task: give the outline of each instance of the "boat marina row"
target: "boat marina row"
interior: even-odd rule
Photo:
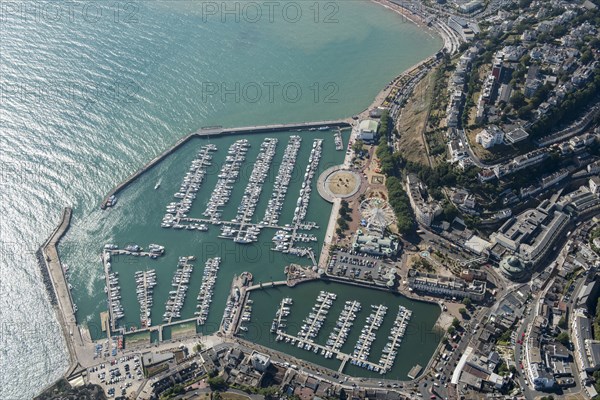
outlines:
[[[112,244],[105,244],[103,251],[103,259],[110,262],[111,255],[122,255],[141,256],[145,256],[153,259],[157,259],[160,256],[164,255],[164,246],[156,244],[150,244],[145,252],[143,248],[136,244],[131,244],[127,245],[124,249],[119,249],[118,245]],[[110,263],[109,266],[110,269]]]
[[[195,257],[180,257],[177,266],[172,282],[172,286],[176,289],[169,291],[169,297],[166,304],[166,310],[163,316],[163,321],[167,323],[171,323],[173,318],[181,318],[180,312],[186,297],[189,286],[188,286],[193,269],[193,265],[191,263]]]
[[[257,237],[260,232],[260,226],[251,225],[252,218],[257,207],[264,183],[266,179],[274,156],[276,152],[276,146],[279,139],[270,138],[266,138],[262,143],[255,163],[238,209],[236,217],[232,221],[240,224],[237,234],[234,238],[234,242],[245,244],[257,241]],[[229,229],[226,225],[223,230]]]
[[[312,308],[312,312],[304,319],[304,323],[301,327],[297,335],[300,339],[306,339],[307,343],[299,340],[298,347],[301,348],[311,351],[311,343],[313,343],[323,325],[327,315],[334,301],[337,297],[336,294],[329,292],[321,291],[314,306]]]
[[[327,342],[327,346],[332,350],[325,356],[330,359],[332,355],[332,351],[337,351],[339,352],[346,341],[354,321],[356,318],[356,313],[361,310],[361,304],[357,301],[346,301],[344,308],[337,320],[336,326],[331,333]]]
[[[147,271],[138,271],[135,273],[136,289],[137,298],[140,305],[140,319],[141,327],[144,328],[151,326],[151,310],[153,303],[153,289],[157,283],[155,270],[149,270]]]
[[[335,147],[337,151],[339,151],[344,150],[344,146],[340,129],[337,129],[334,135]]]
[[[262,221],[262,225],[277,225],[279,221],[280,216],[284,203],[290,181],[293,175],[293,172],[302,140],[300,136],[292,135],[288,141],[278,173],[275,179],[274,188]]]
[[[376,338],[376,332],[380,327],[387,312],[387,307],[383,305],[371,305],[372,311],[366,321],[366,323],[356,344],[352,353],[355,358],[351,363],[360,363],[360,360],[367,360],[370,354],[372,344]]]
[[[393,327],[388,338],[388,342],[384,347],[379,363],[385,371],[390,370],[393,365],[404,334],[405,335],[408,323],[412,315],[412,311],[402,306],[399,306],[399,310],[396,317]]]
[[[179,223],[180,218],[185,216],[189,211],[204,178],[207,172],[206,168],[211,165],[212,153],[218,148],[212,144],[202,146],[197,156],[192,162],[180,186],[179,191],[174,194],[174,197],[180,200],[169,203],[166,208],[167,212],[162,220],[161,227],[166,228],[182,229],[185,227]],[[206,226],[187,225],[186,229],[190,229],[207,230]]]
[[[290,313],[290,307],[293,303],[293,300],[290,298],[284,298],[281,302],[278,311],[276,312],[276,316],[273,320],[271,328],[271,333],[274,333],[286,327],[286,317],[288,317]]]
[[[229,201],[233,187],[236,182],[240,172],[242,164],[245,160],[247,151],[250,146],[249,142],[245,139],[235,141],[229,148],[228,154],[218,176],[218,180],[207,204],[206,209],[203,213],[205,217],[209,218],[211,223],[219,225],[222,209]]]
[[[124,317],[123,307],[121,303],[121,297],[118,273],[117,271],[111,272],[107,275],[107,285],[105,288],[108,298],[109,312],[114,325],[120,319]]]
[[[198,303],[197,308],[198,309],[195,313],[198,319],[198,324],[204,324],[207,320],[210,307],[214,293],[214,286],[216,282],[218,272],[221,261],[221,257],[217,257],[213,258],[210,258],[206,261],[200,290],[197,299]]]
[[[294,247],[296,241],[310,242],[318,239],[313,235],[298,232],[299,229],[312,228],[319,227],[314,223],[310,222],[306,223],[305,219],[307,212],[310,199],[312,181],[318,169],[319,162],[322,154],[322,139],[314,139],[313,146],[309,157],[309,161],[304,175],[302,184],[293,217],[291,234],[280,231],[272,238],[275,245],[274,250],[301,256],[308,255],[313,249],[306,247]]]

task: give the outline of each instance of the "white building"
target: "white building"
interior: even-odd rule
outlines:
[[[440,215],[442,211],[441,206],[435,202],[430,202],[424,198],[422,193],[424,186],[415,174],[408,174],[406,180],[406,189],[411,206],[413,209],[417,222],[426,226],[430,226],[436,216]]]
[[[363,141],[367,142],[371,142],[375,140],[377,133],[379,125],[377,121],[370,119],[366,119],[361,121],[358,128],[358,132],[356,138]]]
[[[476,135],[476,142],[482,145],[484,148],[488,149],[498,144],[502,144],[504,140],[504,133],[501,129],[494,125],[490,125]]]
[[[594,176],[589,179],[589,183],[590,191],[595,194],[598,194],[600,191],[600,179],[598,176]]]
[[[257,352],[258,351],[254,351],[251,355],[251,363],[254,368],[258,371],[263,372],[265,372],[270,365],[271,364],[269,356],[265,354]]]

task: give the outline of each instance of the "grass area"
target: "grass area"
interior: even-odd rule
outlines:
[[[425,144],[423,141],[422,133],[427,122],[427,116],[432,101],[435,78],[437,69],[434,69],[416,85],[414,90],[411,96],[406,103],[398,122],[397,129],[400,136],[397,149],[406,160],[423,164],[424,165],[429,165],[427,158]]]
[[[248,396],[243,395],[235,393],[229,392],[224,392],[222,393],[221,394],[221,398],[225,400],[243,400],[250,399],[250,397]]]
[[[175,325],[171,327],[171,335],[172,339],[174,339],[192,336],[196,334],[196,322],[188,322],[181,324]]]
[[[146,375],[147,377],[151,377],[165,371],[169,369],[168,363],[165,362],[160,364],[149,367],[145,369]]]
[[[476,142],[476,135],[484,129],[482,128],[478,128],[470,130],[468,129],[465,130],[473,152],[482,160],[491,162],[506,157],[513,157],[524,151],[528,150],[526,146],[526,142],[521,142],[516,145],[509,145],[503,144],[494,146],[490,150],[484,149],[481,145]]]
[[[476,142],[476,135],[481,132],[484,128],[477,128],[472,130],[465,129],[467,136],[474,153],[480,158],[485,160],[493,158],[493,153],[488,150],[484,149],[481,145]]]
[[[137,332],[139,333],[135,333],[127,334],[125,336],[125,345],[128,346],[135,346],[141,344],[146,344],[150,343],[151,339],[151,335],[150,332]]]

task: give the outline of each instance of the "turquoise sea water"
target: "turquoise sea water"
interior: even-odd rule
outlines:
[[[441,41],[377,5],[364,1],[337,2],[336,23],[325,23],[321,12],[317,21],[307,8],[298,22],[290,22],[289,15],[249,23],[247,18],[221,20],[221,15],[206,15],[207,2],[193,1],[118,2],[80,1],[65,3],[38,1],[4,2],[0,19],[0,160],[1,166],[0,239],[2,246],[0,282],[0,313],[1,319],[0,370],[10,372],[0,374],[0,399],[28,398],[62,374],[66,366],[65,346],[48,301],[33,253],[54,228],[64,205],[74,206],[73,226],[60,249],[73,272],[74,295],[82,304],[78,320],[92,322],[100,306],[85,308],[86,297],[101,302],[102,281],[98,253],[102,244],[112,239],[123,241],[130,237],[114,238],[117,224],[157,217],[149,213],[157,204],[148,198],[148,208],[140,207],[122,213],[131,213],[131,219],[117,220],[99,210],[100,199],[108,190],[182,136],[205,125],[232,126],[340,118],[363,110],[382,87],[399,72],[434,53],[441,45]],[[302,95],[276,90],[270,97],[265,88],[300,88]],[[262,88],[260,96],[251,91]],[[326,13],[325,2],[318,5]]]

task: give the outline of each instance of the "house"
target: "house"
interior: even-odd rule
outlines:
[[[486,150],[498,144],[502,144],[504,140],[504,133],[501,129],[494,125],[490,125],[476,135],[476,142],[482,145]]]

